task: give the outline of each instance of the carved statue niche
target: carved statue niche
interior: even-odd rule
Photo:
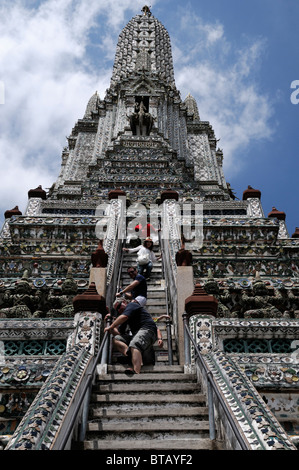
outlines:
[[[47,312],[46,317],[51,318],[59,317],[64,318],[71,318],[74,316],[73,299],[77,292],[78,287],[72,275],[72,269],[70,266],[67,273],[66,278],[62,284],[61,289],[61,295],[58,296],[54,295],[53,290],[47,298],[49,310]]]
[[[212,295],[218,300],[217,317],[238,317],[238,313],[234,310],[230,310],[225,304],[225,303],[229,302],[231,297],[228,291],[226,290],[221,294],[218,282],[214,279],[212,271],[209,268],[208,273],[208,278],[205,283],[204,287],[208,295]]]
[[[244,318],[279,318],[284,317],[288,318],[289,314],[286,312],[282,313],[275,305],[275,297],[269,295],[267,287],[261,279],[259,272],[257,272],[255,281],[253,282],[252,289],[252,297],[247,295],[248,294],[244,292],[241,296],[241,302],[244,315]]]
[[[0,314],[0,318],[28,318],[39,317],[41,313],[38,309],[40,303],[41,297],[41,291],[39,290],[34,293],[32,286],[28,279],[28,272],[29,271],[25,270],[21,279],[16,284],[14,291],[10,292],[8,289],[4,294],[3,299],[3,306],[1,306]]]
[[[133,135],[142,136],[149,136],[151,132],[153,126],[154,120],[153,116],[148,112],[149,102],[149,97],[139,97],[137,96],[135,100],[135,108],[134,112],[128,118]]]

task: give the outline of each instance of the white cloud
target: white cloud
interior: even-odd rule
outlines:
[[[201,119],[210,121],[215,131],[216,138],[220,140],[219,145],[224,151],[224,169],[232,175],[239,171],[242,164],[244,152],[253,141],[270,138],[273,131],[270,122],[273,114],[272,103],[269,97],[260,92],[256,76],[266,45],[265,39],[259,38],[250,41],[245,37],[242,45],[235,46],[229,42],[225,35],[224,28],[219,24],[204,24],[202,20],[187,13],[182,24],[183,42],[176,38],[174,53],[174,57],[177,87],[181,92],[183,100],[189,92],[196,98]]]
[[[204,25],[203,31],[204,30],[205,31],[207,36],[207,40],[209,44],[213,44],[223,38],[223,33],[224,33],[222,25],[216,24],[218,25]]]
[[[213,23],[209,22],[206,22],[200,17],[195,14],[193,8],[186,6],[185,8],[179,7],[180,21],[180,29],[184,34],[184,45],[187,45],[187,49],[189,48],[188,54],[186,55],[187,51],[185,48],[183,56],[184,56],[185,60],[194,60],[194,58],[198,57],[201,51],[209,51],[216,47],[224,51],[228,44],[225,37],[223,25],[216,19]]]

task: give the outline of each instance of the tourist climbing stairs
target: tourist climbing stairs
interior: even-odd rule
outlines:
[[[125,451],[162,450],[199,450],[216,449],[216,442],[210,440],[208,414],[205,395],[201,393],[200,386],[197,380],[196,374],[186,372],[183,365],[177,365],[176,342],[172,337],[173,359],[173,365],[168,364],[168,348],[165,321],[159,321],[158,326],[163,336],[163,350],[155,346],[155,365],[142,365],[141,373],[129,376],[124,372],[128,365],[120,363],[120,355],[114,352],[112,358],[112,364],[108,366],[106,371],[99,365],[96,381],[91,396],[86,436],[83,446],[85,450]],[[161,261],[157,261],[154,265],[148,285],[148,292],[147,309],[155,319],[167,313],[165,283],[162,274],[162,266]],[[125,287],[132,281],[127,272],[128,267],[136,264],[137,253],[126,253],[123,257],[122,268],[121,287]]]
[[[150,278],[147,282],[148,294],[146,308],[153,318],[155,320],[168,313],[167,306],[166,285],[163,276],[162,263],[160,259],[154,263]],[[168,353],[168,342],[166,324],[166,317],[157,322],[157,325],[161,332],[163,341],[163,348],[158,347],[157,342],[154,346],[155,356],[155,360],[157,364],[167,364],[169,360]],[[126,252],[123,257],[122,264],[122,273],[120,282],[120,286],[124,288],[132,282],[132,280],[127,272],[129,266],[136,266],[137,254]],[[173,364],[177,363],[176,341],[172,329],[172,354]],[[154,250],[155,254],[160,254],[159,247],[155,245]],[[119,354],[115,353],[112,356],[115,363]]]

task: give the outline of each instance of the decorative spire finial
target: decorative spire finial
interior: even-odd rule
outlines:
[[[144,14],[144,16],[151,16],[151,13],[150,8],[152,8],[146,5],[142,8],[141,12],[142,11]]]

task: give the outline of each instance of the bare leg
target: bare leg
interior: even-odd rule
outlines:
[[[126,356],[127,356],[127,352],[128,348],[127,344],[121,341],[119,341],[115,339],[113,339],[113,347],[119,352]]]
[[[135,348],[131,348],[132,356],[132,362],[135,373],[139,374],[141,369],[142,361],[142,356],[141,352],[137,349]]]

